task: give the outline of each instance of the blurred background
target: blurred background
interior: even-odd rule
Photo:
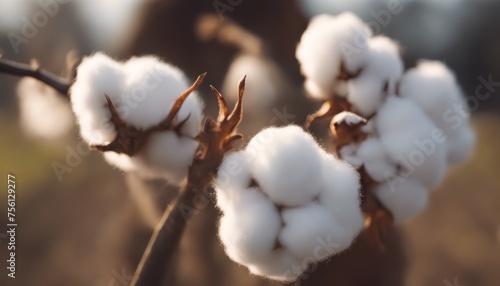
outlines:
[[[468,100],[478,141],[475,153],[466,163],[450,170],[445,182],[433,192],[429,206],[425,212],[391,232],[387,251],[383,254],[368,245],[361,235],[351,249],[322,264],[297,285],[434,285],[457,286],[500,285],[500,132],[500,92],[493,86],[488,99],[476,99],[476,88],[482,84],[481,78],[500,82],[500,1],[450,0],[377,1],[369,0],[286,0],[264,1],[236,0],[57,0],[0,0],[0,47],[3,58],[28,63],[35,58],[41,67],[61,76],[70,76],[69,59],[88,55],[100,50],[122,60],[134,55],[155,54],[184,70],[191,79],[204,72],[209,72],[199,92],[206,104],[208,114],[215,114],[215,98],[209,90],[209,83],[219,87],[228,98],[234,102],[237,81],[248,73],[247,103],[242,131],[248,137],[267,125],[302,124],[307,116],[318,108],[318,103],[307,98],[302,87],[303,79],[294,55],[296,46],[311,16],[321,13],[354,12],[371,25],[377,34],[384,34],[400,42],[406,67],[411,69],[420,58],[441,60],[454,70]],[[131,175],[125,175],[106,164],[100,154],[86,150],[70,117],[61,122],[47,122],[48,126],[64,125],[66,129],[46,139],[30,130],[25,107],[31,98],[25,94],[27,86],[45,93],[54,93],[45,87],[7,75],[0,75],[0,170],[2,175],[15,174],[17,184],[17,271],[15,280],[6,277],[6,187],[2,187],[0,225],[0,285],[128,285],[156,222],[177,191],[163,182],[144,181]],[[193,218],[183,239],[176,259],[166,271],[168,278],[165,285],[281,285],[248,274],[247,270],[230,261],[224,254],[216,235],[216,210],[210,205]],[[312,132],[328,147],[330,140],[326,122],[314,125]],[[53,111],[44,107],[38,110],[41,121]],[[399,13],[390,12],[389,5],[397,5]]]

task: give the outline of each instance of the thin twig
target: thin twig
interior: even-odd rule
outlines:
[[[63,95],[67,97],[69,96],[69,91],[71,84],[69,80],[62,78],[40,68],[29,65],[7,60],[0,58],[0,73],[3,73],[22,77],[26,76],[34,78],[50,86],[55,89]]]

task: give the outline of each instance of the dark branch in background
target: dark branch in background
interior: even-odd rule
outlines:
[[[0,73],[8,74],[23,77],[25,76],[34,78],[50,86],[66,97],[70,97],[68,93],[71,85],[71,80],[60,77],[53,74],[47,71],[41,69],[36,65],[29,65],[7,60],[0,58]]]
[[[187,185],[181,192],[173,207],[166,210],[147,247],[135,273],[131,286],[147,286],[162,285],[168,265],[178,248],[179,243],[188,221],[193,214],[192,210],[196,208],[197,199],[213,180],[218,168],[222,161],[225,153],[232,149],[232,144],[243,136],[234,133],[242,118],[242,101],[244,92],[245,78],[239,84],[239,99],[233,111],[229,114],[227,105],[221,94],[216,89],[212,87],[218,98],[220,112],[217,120],[207,118],[201,132],[197,138],[200,143],[200,149],[189,169]]]

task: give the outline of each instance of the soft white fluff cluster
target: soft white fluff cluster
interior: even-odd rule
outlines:
[[[17,94],[19,99],[20,117],[20,123],[27,135],[50,141],[59,141],[69,135],[75,123],[73,114],[66,98],[60,95],[57,91],[35,79],[26,77],[20,80],[17,90]]]
[[[447,68],[444,64],[438,61],[423,60],[418,63],[417,67],[413,68],[406,72],[401,81],[399,92],[400,96],[410,99],[421,107],[426,113],[446,135],[448,148],[447,153],[448,163],[453,164],[461,162],[470,154],[475,142],[475,136],[469,124],[469,111],[461,90],[452,71]]]
[[[337,16],[333,16],[324,14],[313,17],[307,29],[303,34],[296,50],[296,57],[300,64],[302,73],[306,77],[305,88],[312,97],[323,100],[327,99],[333,95],[339,90],[343,90],[346,83],[337,79],[341,74],[341,68],[343,65],[347,72],[354,73],[358,72],[367,60],[369,55],[367,47],[368,43],[368,39],[372,34],[370,30],[358,17],[351,13],[344,13]]]
[[[118,111],[121,118],[128,124],[142,130],[155,126],[167,117],[175,100],[188,89],[190,85],[185,75],[178,69],[152,56],[134,57],[125,62],[118,62],[101,53],[97,53],[89,57],[85,58],[78,68],[76,81],[71,88],[71,103],[79,125],[82,138],[90,145],[107,145],[117,136],[114,125],[110,122],[111,114],[106,103],[105,94],[109,97]],[[164,178],[176,184],[185,178],[188,168],[191,163],[198,145],[194,137],[199,133],[202,117],[202,104],[197,95],[193,94],[185,101],[176,118],[177,122],[185,121],[179,132],[169,131],[157,132],[152,134],[144,147],[135,156],[129,156],[112,152],[105,152],[105,158],[109,163],[125,171],[137,172],[145,176],[155,178]]]
[[[344,13],[337,16],[325,15],[314,16],[302,37],[296,52],[296,56],[301,66],[302,73],[306,77],[305,88],[312,97],[324,100],[336,96],[346,96],[356,112],[364,116],[369,116],[373,114],[383,101],[384,97],[388,94],[394,93],[396,85],[404,70],[404,66],[400,56],[399,45],[389,38],[382,36],[371,37],[371,30],[358,17],[351,13]],[[338,79],[343,67],[350,76],[358,75],[348,80]]]
[[[432,61],[422,61],[414,68],[404,73],[404,66],[400,56],[399,44],[388,38],[383,36],[370,37],[370,33],[364,33],[367,37],[365,42],[361,41],[360,32],[369,29],[355,16],[349,12],[335,16],[321,15],[313,18],[303,35],[296,54],[306,80],[305,87],[312,96],[323,100],[333,97],[345,97],[352,104],[351,111],[366,118],[370,118],[363,130],[370,135],[366,140],[341,147],[339,151],[341,158],[358,167],[363,166],[369,176],[379,183],[375,192],[384,205],[393,212],[396,222],[400,222],[422,210],[426,205],[429,190],[437,186],[443,179],[447,168],[452,164],[459,163],[468,157],[476,139],[469,125],[469,113],[461,91],[453,74],[442,62]],[[347,112],[334,117],[333,122],[354,120],[354,114]],[[345,83],[339,83],[338,75],[342,72],[343,65],[349,75]],[[355,69],[344,56],[351,54],[355,56]],[[339,46],[348,47],[347,52],[339,52]],[[315,50],[319,46],[319,53]]]
[[[251,273],[276,280],[289,281],[297,279],[306,269],[308,264],[321,261],[349,247],[355,237],[363,227],[363,217],[360,209],[359,192],[360,185],[358,174],[351,166],[340,161],[320,148],[312,137],[297,126],[288,126],[281,128],[269,128],[262,131],[252,138],[244,150],[227,155],[219,169],[216,183],[217,205],[222,212],[219,228],[219,235],[229,257],[236,262],[248,267]]]

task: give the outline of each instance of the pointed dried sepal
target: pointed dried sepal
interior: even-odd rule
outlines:
[[[211,85],[211,89],[213,90],[217,97],[218,101],[219,108],[219,112],[218,116],[217,121],[220,122],[229,116],[229,109],[227,103],[225,99],[222,95],[215,87]]]
[[[330,130],[335,140],[335,144],[337,152],[344,146],[348,145],[352,143],[359,143],[363,141],[368,137],[368,133],[362,128],[367,125],[367,120],[359,116],[349,112],[342,112],[333,118],[330,124]]]
[[[174,127],[174,123],[175,118],[179,112],[183,104],[190,94],[194,91],[200,86],[204,79],[207,73],[205,72],[198,77],[191,87],[187,89],[184,93],[180,95],[174,103],[169,113],[165,119],[159,124],[151,129],[151,131],[158,131],[171,129]]]
[[[238,86],[238,100],[233,110],[229,116],[228,116],[226,121],[228,126],[227,128],[228,128],[234,131],[239,124],[242,118],[243,112],[243,100],[245,88],[246,80],[246,76],[244,76],[242,80],[240,82]]]
[[[303,127],[306,130],[308,130],[314,121],[319,120],[330,118],[336,115],[341,112],[351,110],[351,105],[346,98],[337,96],[324,102],[320,109],[314,113],[308,116],[306,122]]]
[[[113,151],[117,153],[122,153],[131,156],[137,153],[141,147],[142,147],[146,140],[147,135],[140,130],[132,126],[127,124],[120,116],[110,98],[106,95],[105,95],[107,106],[110,112],[111,116],[110,120],[113,124],[115,128],[117,134],[114,140],[110,144],[106,145],[92,145],[91,148],[101,152]]]

